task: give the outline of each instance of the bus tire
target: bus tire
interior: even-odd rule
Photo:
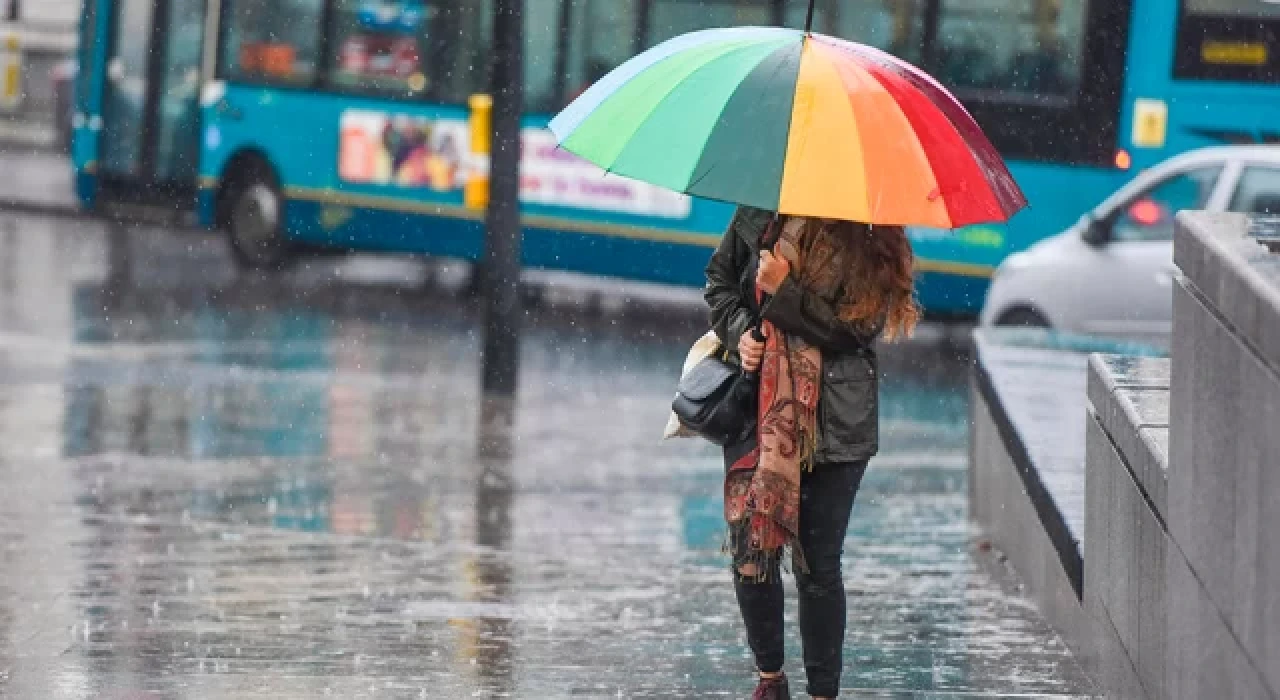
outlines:
[[[235,174],[223,200],[223,220],[232,249],[238,262],[246,268],[280,270],[292,261],[294,250],[284,236],[284,202],[275,180],[264,166],[247,167]]]

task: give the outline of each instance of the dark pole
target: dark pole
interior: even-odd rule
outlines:
[[[809,0],[809,4],[806,19],[805,32],[809,34],[812,30],[812,26],[814,17],[816,0]]]
[[[523,105],[524,0],[495,0],[494,7],[492,82],[491,90],[494,100],[490,198],[486,218],[487,238],[481,278],[484,302],[484,324],[480,452],[489,456],[508,454],[514,422],[514,403],[518,379],[519,333],[521,308],[520,295],[521,227],[519,207],[520,121]]]
[[[10,0],[8,11],[7,21],[14,22],[19,22],[21,15],[21,0]]]

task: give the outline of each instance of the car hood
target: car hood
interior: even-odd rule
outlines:
[[[1012,255],[1005,259],[1001,266],[1010,272],[1014,269],[1030,266],[1037,266],[1043,263],[1060,261],[1068,251],[1074,249],[1083,244],[1076,229],[1069,229],[1064,232],[1040,241],[1023,251]]]
[[[1067,250],[1078,248],[1083,242],[1077,229],[1073,228],[1038,242],[1025,250],[1028,257],[1037,258],[1048,256],[1055,256]]]

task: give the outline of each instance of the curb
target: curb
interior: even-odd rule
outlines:
[[[0,214],[17,214],[79,220],[96,218],[95,214],[71,204],[66,204],[39,202],[26,199],[15,199],[0,197]]]

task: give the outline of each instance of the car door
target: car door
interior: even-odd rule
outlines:
[[[1093,334],[1166,342],[1172,326],[1172,287],[1174,272],[1172,246],[1175,216],[1179,211],[1200,209],[1221,210],[1224,197],[1219,187],[1226,164],[1220,160],[1194,164],[1172,171],[1119,202],[1101,216],[1099,224],[1106,228],[1104,242],[1095,246],[1090,264],[1084,267],[1079,285],[1082,292],[1081,301],[1090,307],[1080,318],[1081,330]]]

